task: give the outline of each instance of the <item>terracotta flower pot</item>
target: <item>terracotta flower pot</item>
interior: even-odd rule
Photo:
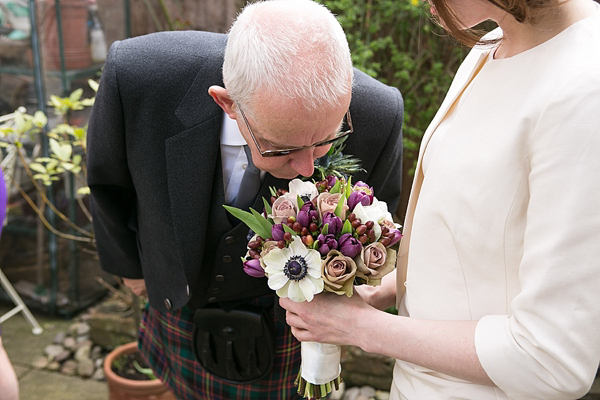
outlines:
[[[157,400],[177,400],[172,392],[158,379],[150,380],[132,380],[121,377],[111,370],[111,366],[114,360],[122,354],[128,354],[138,351],[137,342],[133,342],[118,347],[106,356],[103,367],[109,388],[109,400],[144,400],[148,399]]]

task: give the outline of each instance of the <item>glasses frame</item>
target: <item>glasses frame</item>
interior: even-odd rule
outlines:
[[[269,157],[286,156],[292,153],[309,148],[319,147],[329,145],[348,136],[349,135],[354,132],[350,112],[349,108],[346,113],[346,117],[349,129],[343,132],[341,132],[334,138],[315,143],[311,145],[291,148],[278,150],[267,150],[263,151],[260,146],[241,107],[238,104],[238,108],[249,132],[259,153],[263,157]]]

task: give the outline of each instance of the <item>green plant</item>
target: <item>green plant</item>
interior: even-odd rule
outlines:
[[[457,68],[467,52],[467,48],[462,47],[448,37],[444,30],[429,19],[419,0],[316,0],[326,6],[336,15],[346,34],[352,55],[354,65],[368,74],[387,84],[398,88],[403,95],[405,109],[403,131],[404,136],[403,197],[400,208],[404,210],[423,134],[441,104]]]
[[[91,217],[84,200],[89,194],[86,179],[85,159],[87,126],[77,126],[69,123],[70,114],[93,104],[94,98],[82,98],[83,90],[77,89],[67,97],[51,96],[49,104],[54,108],[54,112],[62,121],[48,131],[48,118],[42,111],[37,111],[32,115],[28,114],[24,108],[20,108],[13,113],[0,117],[0,146],[6,154],[5,161],[12,161],[14,166],[5,171],[11,185],[15,187],[47,228],[60,237],[93,245],[94,236],[90,226]],[[48,197],[46,188],[51,187],[54,183],[66,178],[70,174],[80,187],[76,197],[80,208],[86,217],[86,224],[78,224],[58,209]],[[18,167],[23,168],[32,184],[35,192],[42,201],[41,205],[36,204],[33,198],[15,179],[12,172]],[[60,227],[53,226],[44,214],[45,207],[49,207],[52,211],[64,224]],[[48,155],[44,157],[36,156],[38,143],[48,143]],[[90,79],[89,83],[92,88],[97,91],[98,83]],[[32,148],[31,157],[27,151]]]

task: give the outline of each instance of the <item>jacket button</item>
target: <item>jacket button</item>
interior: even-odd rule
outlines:
[[[171,310],[172,308],[172,304],[171,302],[167,297],[164,301],[165,307],[168,309],[166,310]]]
[[[208,300],[209,303],[213,303],[217,301],[217,297],[210,297]]]
[[[222,259],[223,263],[231,263],[232,261],[232,257],[229,255],[224,255]]]
[[[216,282],[223,282],[225,279],[226,278],[222,275],[216,275],[214,278]]]
[[[234,236],[227,236],[225,239],[225,243],[228,244],[234,244],[236,240]]]
[[[212,293],[217,294],[221,292],[221,288],[217,287],[215,287],[211,289]]]

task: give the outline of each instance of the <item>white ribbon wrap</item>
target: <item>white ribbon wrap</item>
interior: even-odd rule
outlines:
[[[341,347],[337,345],[319,343],[317,342],[301,342],[301,376],[305,381],[316,385],[320,385],[328,383],[334,380],[340,375],[341,371],[340,359],[341,357]]]

